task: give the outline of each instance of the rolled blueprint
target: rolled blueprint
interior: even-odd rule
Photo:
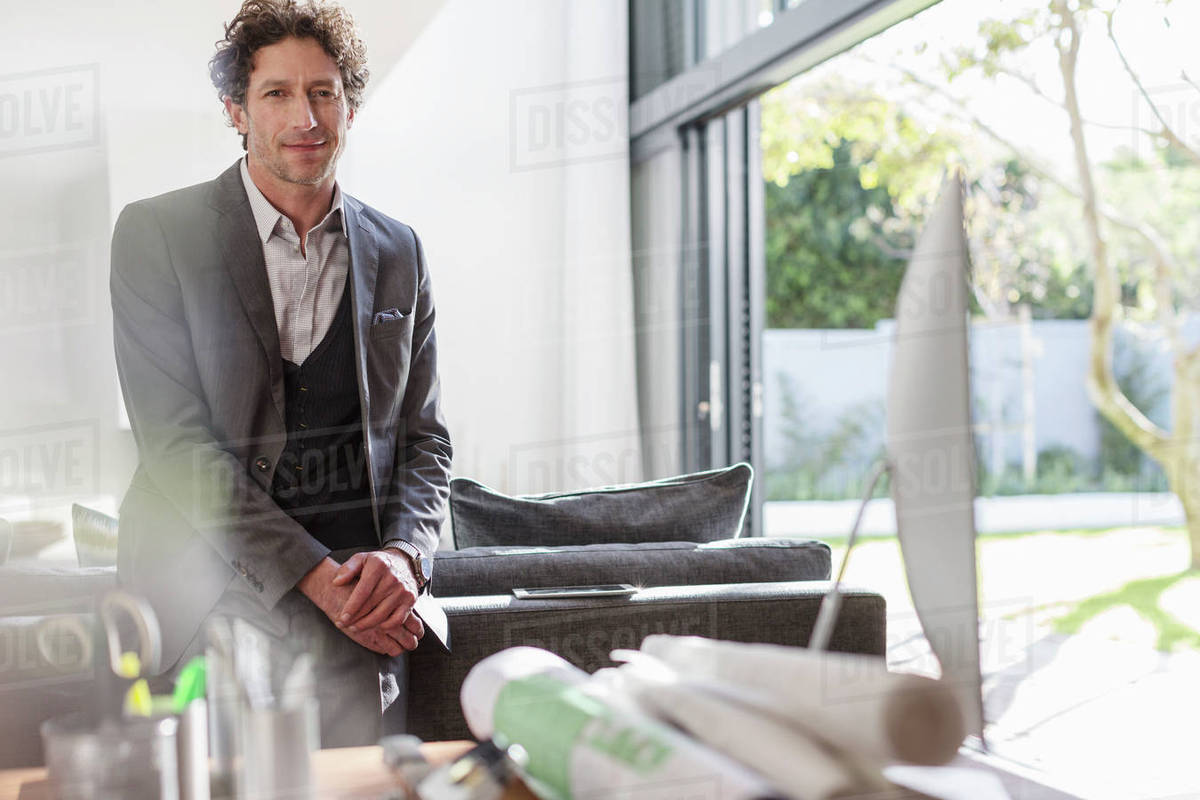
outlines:
[[[888,786],[877,769],[867,770],[851,764],[845,756],[836,753],[802,728],[767,715],[742,702],[737,692],[685,678],[666,667],[657,668],[642,661],[635,661],[618,669],[600,670],[593,679],[611,686],[612,690],[634,698],[643,708],[672,723],[702,742],[755,770],[788,796],[800,800],[819,800],[886,790]]]
[[[518,646],[485,658],[469,671],[461,690],[462,707],[471,732],[480,739],[492,738],[503,748],[519,743],[528,755],[525,778],[537,795],[556,800],[618,798],[645,800],[675,800],[682,797],[702,797],[714,800],[748,800],[780,796],[764,780],[730,758],[713,751],[659,721],[618,700],[610,702],[602,691],[588,684],[589,676],[551,653],[534,648]]]
[[[965,720],[953,691],[946,683],[919,676],[888,672],[882,659],[860,655],[810,651],[802,648],[718,641],[695,637],[652,635],[643,640],[641,651],[656,658],[684,675],[739,687],[759,712],[799,724],[836,748],[880,762],[899,760],[922,765],[941,765],[952,759],[966,734]]]

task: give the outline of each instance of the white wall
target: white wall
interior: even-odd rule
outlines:
[[[112,53],[108,36],[115,26],[108,9],[79,0],[54,4],[24,4],[6,9],[4,43],[0,54],[0,377],[0,514],[62,519],[71,500],[112,508],[113,496],[122,491],[132,468],[132,441],[118,427],[118,393],[112,349],[107,281],[110,232],[108,134],[105,98],[120,91],[104,68]]]
[[[625,121],[625,3],[609,0],[492,3],[485,0],[348,0],[368,47],[373,79],[338,177],[347,191],[414,225],[424,241],[433,268],[443,357],[444,395],[457,450],[456,471],[510,489],[544,489],[639,478],[633,375]],[[119,395],[113,358],[107,280],[111,225],[127,202],[214,177],[241,155],[240,139],[225,123],[207,72],[208,60],[239,0],[66,2],[9,8],[0,56],[0,365],[0,513],[7,495],[22,506],[106,494],[119,500],[135,463],[131,435],[117,426]],[[84,80],[81,130],[50,132],[55,151],[34,152],[46,134],[27,133],[11,116],[28,94],[35,104]],[[58,471],[54,497],[36,486],[39,463],[68,450],[82,476]],[[584,100],[584,114],[565,117],[560,130],[574,138],[561,148],[541,138],[560,103]],[[58,447],[43,458],[28,445]],[[46,72],[85,64],[83,73]]]
[[[503,3],[450,0],[379,86],[356,120],[342,171],[343,184],[361,199],[412,225],[422,239],[433,276],[445,407],[455,447],[455,472],[509,491],[540,491],[635,480],[640,477],[634,373],[627,139],[624,115],[627,91],[626,4],[618,0],[515,0]]]

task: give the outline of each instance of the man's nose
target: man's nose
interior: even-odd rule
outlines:
[[[306,94],[297,95],[292,104],[290,123],[294,127],[308,130],[316,127],[316,121],[314,112],[310,98]]]

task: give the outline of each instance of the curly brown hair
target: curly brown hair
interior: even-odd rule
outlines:
[[[236,16],[226,25],[224,38],[216,42],[217,49],[209,64],[210,76],[221,100],[227,96],[235,103],[244,106],[255,51],[290,37],[314,39],[339,66],[347,101],[352,111],[359,108],[369,76],[365,47],[358,34],[352,15],[341,6],[320,0],[245,0]],[[247,137],[243,134],[242,141],[245,150]],[[227,112],[227,123],[233,124]]]

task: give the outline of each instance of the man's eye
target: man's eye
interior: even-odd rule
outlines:
[[[271,97],[277,97],[282,96],[282,90],[274,89],[276,90],[270,90],[266,92],[266,96]]]

